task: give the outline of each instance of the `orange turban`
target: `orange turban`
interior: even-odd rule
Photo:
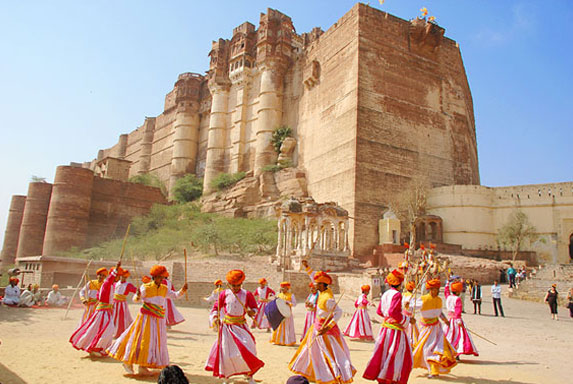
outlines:
[[[150,274],[152,277],[156,277],[159,276],[164,277],[164,278],[169,276],[169,274],[165,266],[158,265],[154,265],[150,270]]]
[[[284,281],[286,282],[281,282],[280,285],[281,288],[290,288],[291,286],[290,282],[288,282]]]
[[[150,282],[151,282],[151,278],[150,277],[145,275],[146,276],[141,277],[143,278],[141,279],[144,284],[146,284]]]
[[[19,283],[19,279],[15,277],[10,277],[9,280],[9,282],[13,282],[17,285]]]
[[[223,284],[222,280],[218,279],[219,280],[214,281],[214,285],[216,286],[220,285],[224,285]]]
[[[314,287],[314,283],[312,282],[309,283],[309,288],[313,288]]]
[[[450,288],[452,292],[456,293],[460,293],[463,289],[463,283],[459,281],[457,281],[452,283],[451,282]]]
[[[105,276],[109,275],[108,274],[108,273],[107,269],[102,267],[103,268],[99,268],[96,272],[96,275],[100,275],[101,274]]]
[[[363,285],[362,287],[361,285],[361,290],[363,291],[367,291],[369,292],[371,288],[369,285]]]
[[[268,281],[264,278],[262,278],[259,280],[259,284],[266,284],[267,282]]]
[[[413,281],[409,281],[406,285],[406,290],[409,291],[413,291],[415,288],[415,282]]]
[[[55,284],[52,286],[52,288],[53,290],[58,289],[59,289],[59,285]]]
[[[441,284],[440,280],[438,279],[433,279],[426,282],[426,289],[436,288],[440,288]]]
[[[130,273],[129,270],[123,270],[122,276],[128,278],[126,277],[130,277]]]
[[[232,270],[227,273],[226,278],[229,284],[234,285],[238,285],[242,284],[245,279],[245,275],[243,271],[241,270]]]
[[[120,267],[117,271],[116,275],[118,276],[122,276],[124,272],[124,270]],[[110,273],[114,271],[115,269],[115,267],[113,267],[110,269]]]
[[[403,273],[396,269],[389,273],[386,278],[386,281],[389,285],[394,286],[400,285],[404,279],[404,277]]]
[[[328,285],[332,284],[332,279],[327,273],[322,271],[319,271],[315,273],[314,277],[314,281],[317,283],[324,283]]]

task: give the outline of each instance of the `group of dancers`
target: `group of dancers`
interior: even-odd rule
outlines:
[[[149,368],[161,369],[169,364],[166,329],[169,316],[172,321],[184,320],[170,301],[183,295],[187,288],[186,282],[180,291],[174,291],[168,279],[169,274],[164,266],[154,266],[139,288],[128,282],[129,272],[122,269],[120,261],[109,272],[103,268],[97,271],[98,279],[89,281],[81,292],[81,297],[86,307],[82,322],[70,338],[72,345],[95,356],[107,355],[122,362],[128,374],[134,374],[133,365],[139,365],[138,375],[151,375]],[[424,283],[429,293],[415,299],[417,288],[415,281],[409,281],[401,294],[406,271],[402,268],[393,271],[386,276],[385,282],[390,288],[383,295],[375,313],[383,318],[382,327],[374,345],[373,353],[363,374],[364,378],[382,383],[407,383],[412,368],[425,368],[431,377],[449,372],[457,363],[458,354],[479,355],[461,317],[461,282],[451,283],[446,293],[447,318],[442,312],[442,301],[438,295],[441,284],[439,279],[430,279]],[[374,305],[368,299],[370,286],[361,286],[361,293],[355,302],[356,311],[343,333],[337,325],[343,313],[331,290],[332,277],[325,271],[314,272],[307,263],[302,262],[310,278],[309,286],[310,292],[305,301],[306,314],[300,343],[288,366],[291,371],[317,383],[351,383],[357,371],[351,362],[350,351],[343,335],[352,339],[373,340],[372,327],[367,308]],[[242,288],[246,275],[240,270],[231,270],[226,275],[227,289],[221,280],[215,281],[215,289],[208,299],[212,304],[208,321],[217,335],[205,364],[205,370],[224,380],[237,375],[246,375],[250,384],[254,383],[253,376],[265,365],[257,356],[255,338],[250,329],[256,328],[270,331],[271,327],[265,313],[266,306],[277,297],[291,306],[297,305],[288,282],[282,282],[279,294],[275,293],[262,278],[254,294]],[[284,319],[272,332],[270,342],[279,345],[296,345],[293,316]],[[131,318],[125,299],[131,293],[135,293],[134,302],[142,301],[142,306],[135,320]],[[416,309],[420,314],[419,322],[414,319]],[[247,317],[252,318],[252,325],[247,324]],[[438,320],[445,322],[443,328]]]

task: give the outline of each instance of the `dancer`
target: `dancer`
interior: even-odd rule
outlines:
[[[317,309],[316,320],[307,333],[289,364],[289,368],[292,372],[306,377],[309,381],[321,384],[328,383],[351,383],[356,372],[351,363],[349,349],[337,324],[342,315],[342,311],[334,299],[334,295],[328,285],[332,284],[332,278],[325,272],[319,271],[313,274],[315,283],[320,294],[317,303]]]
[[[175,325],[176,325],[185,321],[185,319],[181,313],[177,309],[172,299],[168,296],[166,296],[166,324],[168,328],[170,328]],[[167,275],[161,284],[165,284],[170,292],[176,292],[173,287],[171,280],[169,278],[168,272]]]
[[[294,315],[283,319],[278,328],[273,331],[272,333],[270,342],[277,345],[293,346],[296,342],[296,337],[294,325]],[[282,282],[280,285],[280,292],[277,297],[285,301],[292,309],[296,304],[296,300],[295,295],[290,292],[291,285],[290,282]]]
[[[447,340],[439,323],[439,318],[447,324],[447,319],[442,312],[442,300],[438,296],[440,285],[440,280],[436,279],[427,280],[426,287],[429,293],[422,296],[414,305],[420,308],[421,316],[421,325],[418,343],[413,352],[413,364],[414,368],[424,368],[428,370],[428,378],[447,373],[457,364],[455,357],[456,352]]]
[[[136,318],[131,324],[107,350],[108,354],[115,359],[121,361],[128,374],[133,374],[133,364],[139,364],[138,373],[142,375],[152,375],[148,368],[154,368],[161,369],[169,364],[169,356],[167,346],[167,339],[165,315],[166,298],[175,299],[184,294],[187,289],[187,283],[184,284],[180,291],[176,292],[171,291],[161,282],[169,275],[165,266],[155,265],[149,270],[153,281],[143,284],[137,292],[134,299],[136,301],[143,300],[143,304]]]
[[[97,305],[97,299],[98,293],[104,280],[107,276],[108,272],[106,268],[100,268],[96,271],[97,279],[95,280],[91,280],[81,289],[79,294],[81,302],[85,307],[84,312],[81,319],[80,325],[88,319],[94,312]]]
[[[414,307],[413,301],[414,299],[413,295],[415,287],[415,281],[409,281],[405,287],[406,291],[402,297],[403,310],[410,316],[412,315],[411,309]],[[408,323],[405,331],[408,338],[412,347],[417,344],[419,334],[419,330],[416,323]]]
[[[124,269],[120,279],[114,286],[113,309],[113,319],[116,329],[114,337],[115,338],[119,337],[124,331],[133,321],[133,319],[131,315],[126,301],[127,297],[130,293],[136,293],[138,288],[126,280],[130,276],[130,272]]]
[[[219,329],[218,337],[212,347],[206,363],[205,370],[213,372],[213,376],[225,379],[237,375],[247,375],[250,384],[254,384],[253,375],[264,366],[263,362],[257,358],[255,340],[246,323],[245,315],[254,316],[258,305],[252,293],[241,288],[245,278],[244,272],[240,270],[230,270],[225,277],[231,287],[221,292],[211,311],[211,317]]]
[[[369,340],[373,340],[373,335],[371,321],[366,307],[369,305],[368,296],[370,289],[370,285],[365,285],[361,287],[362,293],[358,297],[354,304],[356,309],[350,322],[344,332],[345,335],[353,339]]]
[[[204,300],[208,303],[210,307],[208,308],[211,308],[216,301],[220,293],[223,290],[222,285],[223,287],[223,282],[219,279],[215,281],[214,280],[214,284],[215,288],[210,295],[210,296],[204,298]],[[212,317],[209,317],[209,327],[214,330],[213,331],[217,332],[217,328],[212,321]]]
[[[306,335],[311,326],[314,322],[316,318],[316,308],[317,300],[319,295],[315,285],[312,281],[309,284],[310,292],[305,302],[306,313],[303,331],[300,341],[302,341]]]
[[[118,261],[116,267],[111,269],[111,271],[99,289],[97,299],[98,303],[93,314],[84,322],[79,326],[69,339],[74,348],[88,352],[92,357],[101,357],[105,355],[105,350],[112,342],[115,332],[115,326],[112,315],[113,307],[112,300],[114,293],[114,282],[118,281],[123,271],[120,269],[121,261]]]
[[[384,318],[381,330],[377,338],[373,355],[369,361],[365,370],[363,377],[369,380],[375,380],[381,383],[393,383],[406,384],[412,369],[412,353],[410,343],[405,330],[406,325],[415,321],[408,316],[403,314],[402,309],[402,296],[399,290],[403,280],[404,276],[401,271],[395,270],[387,275],[386,282],[391,288],[385,292],[378,307],[377,314]]]
[[[447,328],[446,337],[449,342],[458,354],[458,361],[460,354],[480,356],[466,327],[462,319],[462,302],[460,295],[463,289],[463,282],[457,281],[450,284],[451,294],[446,299],[446,307],[449,320],[449,324]]]
[[[270,333],[270,325],[264,311],[268,303],[274,298],[275,294],[274,290],[267,286],[267,281],[264,277],[259,280],[260,285],[253,294],[258,303],[258,308],[251,327],[252,328],[258,327],[260,329],[265,329]]]

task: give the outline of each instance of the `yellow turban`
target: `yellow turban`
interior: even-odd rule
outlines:
[[[409,291],[413,291],[415,288],[415,282],[413,281],[409,281],[406,285],[406,290]]]
[[[102,267],[103,268],[99,268],[96,272],[96,275],[100,275],[101,274],[105,276],[109,275],[108,274],[108,273],[107,269]]]
[[[328,285],[332,284],[332,279],[327,273],[322,271],[319,271],[315,273],[314,277],[314,281],[317,283],[323,283]]]

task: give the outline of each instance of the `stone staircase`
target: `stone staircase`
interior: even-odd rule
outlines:
[[[552,284],[556,284],[559,295],[559,305],[565,305],[568,290],[573,287],[573,265],[567,265],[562,264],[558,265],[549,265],[536,270],[535,275],[527,280],[520,283],[519,288],[515,288],[509,292],[509,296],[515,298],[525,300],[543,302],[545,295],[550,288]]]

